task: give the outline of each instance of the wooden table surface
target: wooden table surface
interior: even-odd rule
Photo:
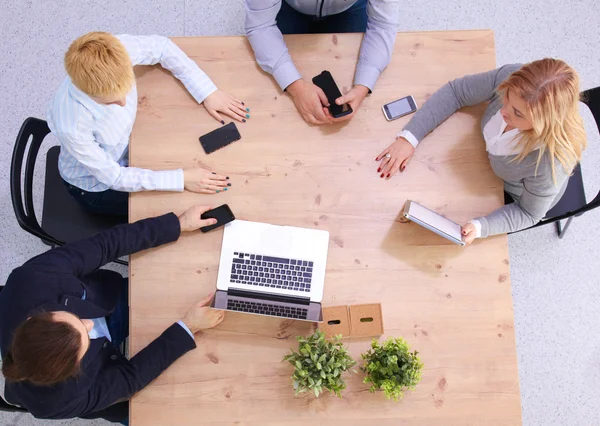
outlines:
[[[158,67],[137,68],[139,107],[131,143],[131,165],[162,170],[203,164],[231,177],[231,190],[214,196],[185,193],[135,193],[130,198],[130,221],[174,211],[178,214],[193,204],[229,204],[239,219],[329,230],[330,240],[323,305],[382,302],[385,336],[402,336],[420,353],[424,366],[423,378],[416,390],[397,403],[386,401],[382,393],[370,394],[359,373],[349,376],[342,400],[327,394],[317,399],[308,395],[294,398],[290,377],[293,369],[281,360],[291,347],[297,347],[295,336],[311,333],[311,325],[285,320],[229,313],[221,325],[197,338],[198,348],[185,355],[131,401],[132,425],[368,425],[511,425],[521,425],[520,398],[506,235],[477,241],[467,248],[459,247],[418,226],[399,222],[399,213],[406,199],[416,200],[460,223],[493,210],[503,204],[502,183],[490,169],[479,124],[485,105],[460,110],[422,142],[405,172],[386,182],[378,177],[375,156],[388,145],[411,116],[387,123],[381,112],[382,104],[412,94],[420,106],[439,86],[456,77],[495,68],[494,36],[490,30],[398,33],[393,60],[379,80],[375,91],[364,101],[354,119],[343,125],[309,127],[299,116],[290,97],[281,94],[273,79],[259,69],[245,37],[176,38],[172,39],[223,89],[246,102],[251,109],[252,119],[238,126],[243,139],[210,155],[204,154],[197,137],[219,126],[171,74]],[[192,303],[215,289],[223,230],[185,235],[175,243],[131,256],[131,351],[134,355],[185,313]],[[362,35],[355,34],[286,36],[287,45],[301,74],[309,78],[328,68],[344,93],[351,85]],[[369,339],[346,340],[356,361],[369,345]]]

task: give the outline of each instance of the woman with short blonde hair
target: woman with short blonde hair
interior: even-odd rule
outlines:
[[[578,104],[580,96],[579,77],[575,70],[561,60],[548,58],[523,65],[507,65],[492,71],[463,77],[450,82],[435,92],[398,135],[396,140],[375,159],[381,162],[378,169],[381,178],[391,178],[398,170],[403,171],[413,155],[416,147],[423,138],[460,108],[490,101],[481,121],[481,127],[492,169],[504,182],[504,188],[514,201],[485,216],[474,219],[462,227],[463,238],[468,245],[476,238],[517,231],[536,225],[560,199],[566,189],[568,178],[579,161],[586,146],[586,138]]]

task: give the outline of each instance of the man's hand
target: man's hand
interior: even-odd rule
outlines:
[[[401,137],[396,139],[396,141],[378,155],[375,161],[381,161],[376,172],[381,173],[380,177],[388,179],[391,178],[399,169],[402,173],[416,150],[413,146],[407,139]]]
[[[212,328],[224,320],[224,311],[212,309],[206,305],[209,305],[214,293],[211,293],[205,298],[193,305],[182,320],[191,332],[195,334],[202,330]]]
[[[192,168],[184,169],[184,188],[189,191],[198,193],[209,194],[213,194],[225,191],[232,185],[229,181],[229,177],[217,174],[214,172],[198,167],[194,167]]]
[[[244,102],[237,99],[222,91],[218,90],[207,97],[203,102],[203,104],[210,115],[223,124],[225,123],[219,112],[221,112],[241,122],[245,122],[246,118],[250,118],[250,109],[245,106]]]
[[[476,237],[477,233],[477,231],[475,225],[469,222],[463,226],[462,227],[461,232],[463,236],[463,240],[466,244],[467,245],[471,244]]]
[[[324,107],[324,112],[334,123],[351,120],[355,114],[360,106],[362,102],[369,92],[369,90],[366,86],[360,85],[355,85],[348,93],[336,99],[336,104],[339,105],[349,104],[353,111],[352,113],[342,117],[337,118],[333,117],[328,109]]]
[[[329,124],[333,122],[331,118],[326,115],[324,111],[329,104],[326,96],[322,89],[310,82],[300,79],[289,85],[286,90],[292,97],[298,111],[306,122],[313,124]]]
[[[217,220],[213,218],[209,219],[201,219],[201,215],[207,211],[213,209],[215,206],[198,206],[198,205],[190,208],[183,213],[178,217],[179,219],[181,232],[188,232],[198,230],[199,228],[215,224],[217,223]]]

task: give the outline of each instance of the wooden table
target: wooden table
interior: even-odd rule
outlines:
[[[233,184],[229,192],[211,196],[189,193],[139,193],[131,195],[130,217],[132,221],[173,211],[178,213],[194,204],[230,204],[238,218],[328,230],[331,234],[323,306],[382,301],[386,336],[403,336],[421,355],[424,365],[423,379],[415,391],[396,404],[386,400],[381,393],[369,394],[360,374],[349,376],[342,400],[330,395],[294,397],[290,379],[292,368],[281,360],[291,347],[297,347],[294,336],[311,332],[309,324],[230,313],[222,324],[197,339],[198,348],[184,356],[131,401],[132,425],[375,425],[382,426],[413,425],[520,425],[520,400],[506,235],[480,240],[463,249],[413,224],[400,223],[397,216],[406,199],[414,199],[460,223],[493,210],[503,204],[502,183],[490,169],[479,125],[484,105],[461,110],[438,128],[419,147],[407,171],[387,182],[379,178],[375,158],[411,117],[387,123],[381,112],[381,104],[412,94],[420,105],[448,79],[495,68],[494,36],[490,30],[398,34],[392,61],[352,121],[344,125],[310,127],[301,119],[288,95],[282,95],[272,78],[259,69],[245,37],[181,38],[172,39],[207,72],[220,88],[247,102],[253,117],[239,127],[243,139],[207,157],[198,142],[199,136],[219,126],[170,74],[159,68],[138,69],[139,108],[131,143],[131,165],[159,169],[204,165],[229,175]],[[137,353],[215,287],[222,236],[222,230],[181,236],[179,242],[131,256],[131,352]],[[301,74],[309,78],[328,68],[344,91],[350,88],[362,34],[286,36],[287,45]],[[369,339],[347,341],[355,360],[369,345]]]

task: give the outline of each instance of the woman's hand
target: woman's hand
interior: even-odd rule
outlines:
[[[198,193],[211,194],[218,193],[222,191],[226,191],[231,185],[229,181],[229,177],[224,176],[203,168],[197,167],[184,169],[184,188],[189,191]]]
[[[469,222],[467,223],[461,227],[461,232],[463,236],[463,241],[465,242],[465,246],[471,244],[476,237],[477,233],[476,226],[472,223]]]
[[[382,174],[379,177],[388,179],[394,175],[399,169],[402,173],[415,152],[415,148],[405,138],[400,137],[377,156],[376,161],[381,161],[377,172]]]
[[[219,112],[221,112],[241,122],[245,122],[246,118],[250,118],[250,109],[246,107],[243,102],[222,91],[218,90],[207,97],[203,102],[204,105],[208,113],[223,124],[225,123]]]
[[[182,320],[192,333],[195,334],[202,330],[212,328],[224,320],[224,311],[212,309],[208,306],[212,299],[214,293],[210,293],[207,297],[193,305]]]

